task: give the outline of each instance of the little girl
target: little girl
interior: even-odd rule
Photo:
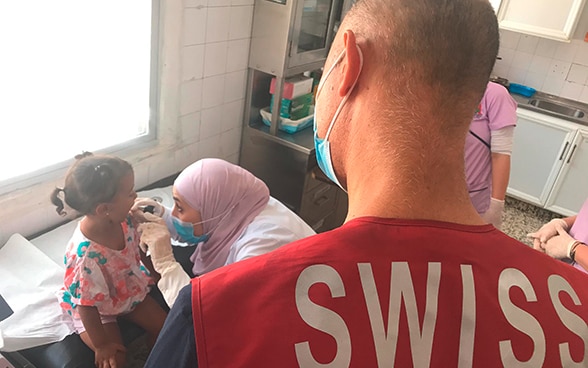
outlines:
[[[164,323],[167,314],[148,294],[153,281],[140,258],[145,256],[139,252],[139,234],[129,212],[137,196],[134,190],[134,174],[131,165],[120,158],[103,155],[94,155],[86,152],[78,156],[66,175],[64,188],[55,188],[51,195],[51,200],[60,215],[65,215],[64,204],[60,196],[61,192],[66,204],[84,216],[80,221],[67,246],[64,260],[66,267],[64,283],[60,298],[62,308],[72,316],[76,330],[82,339],[95,353],[96,367],[125,367],[125,351],[116,317],[125,318],[141,326],[147,333],[148,343],[153,345]]]

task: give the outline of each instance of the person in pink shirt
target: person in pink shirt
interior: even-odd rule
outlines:
[[[516,113],[517,103],[503,86],[495,83],[489,82],[471,123],[465,146],[466,176],[470,197],[474,206],[483,219],[500,229],[505,197],[509,179],[510,167],[510,157],[512,149],[513,136],[517,118]]]
[[[584,272],[588,272],[588,249],[585,244],[588,243],[588,198],[584,203],[577,215],[564,218],[560,218],[554,219],[542,226],[538,231],[527,235],[533,239],[533,245],[534,249],[541,251],[557,259],[570,260],[572,265]]]

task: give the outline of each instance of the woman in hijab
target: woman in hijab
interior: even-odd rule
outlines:
[[[312,228],[294,213],[270,195],[267,186],[259,179],[243,168],[220,159],[202,159],[185,168],[174,182],[173,188],[174,208],[169,209],[150,199],[138,199],[133,208],[136,215],[146,222],[140,226],[142,243],[148,246],[154,267],[161,277],[157,284],[171,308],[180,289],[189,283],[190,277],[174,258],[171,246],[171,238],[197,246],[190,258],[192,265],[192,274],[197,276],[211,271],[222,266],[269,252],[285,244],[315,234]],[[155,217],[138,210],[146,206],[153,206]]]

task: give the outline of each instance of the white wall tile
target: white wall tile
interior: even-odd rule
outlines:
[[[561,43],[558,47],[554,56],[555,59],[564,61],[568,62],[572,62],[578,50],[578,45],[570,43]]]
[[[563,88],[564,80],[564,79],[558,77],[548,76],[545,80],[545,81],[540,91],[550,94],[559,96]]]
[[[185,46],[182,51],[182,81],[186,81],[194,79],[199,79],[203,77],[204,65],[204,45]]]
[[[221,133],[221,143],[223,156],[229,156],[239,152],[241,139],[241,128],[237,128]]]
[[[209,0],[208,2],[208,6],[211,7],[219,7],[230,6],[231,4],[231,0]]]
[[[219,75],[217,76],[208,77],[203,80],[203,83],[202,108],[206,109],[214,107],[223,104],[224,93],[225,83],[225,75]]]
[[[244,70],[226,74],[225,88],[224,95],[224,102],[227,103],[244,98],[246,93],[247,72],[248,71]]]
[[[224,110],[221,129],[222,132],[237,128],[243,124],[243,120],[244,118],[243,114],[244,110],[244,104],[245,102],[242,98],[241,100],[237,100],[224,105]]]
[[[584,86],[584,87],[581,94],[579,98],[579,102],[580,101],[584,103],[588,103],[588,86]]]
[[[520,33],[508,31],[506,30],[501,30],[500,33],[500,42],[501,46],[503,46],[507,48],[516,49],[520,39],[521,35]]]
[[[588,78],[588,66],[580,65],[582,64],[572,64],[566,79],[567,81],[585,85]]]
[[[250,38],[251,34],[253,17],[253,6],[232,6],[230,13],[230,22],[229,39],[233,40],[235,39]]]
[[[533,58],[531,63],[529,67],[529,71],[531,71],[534,73],[545,74],[543,75],[547,74],[550,68],[552,60],[551,58],[535,55]]]
[[[232,0],[231,3],[231,5],[238,5],[236,6],[243,5],[254,5],[254,0]]]
[[[492,75],[496,76],[505,77],[508,75],[509,67],[503,64],[496,63],[493,69],[492,74]]]
[[[180,117],[180,131],[181,139],[183,143],[192,142],[197,142],[200,138],[201,112],[196,112]]]
[[[576,63],[588,66],[588,44],[586,44],[578,46],[577,52],[574,57],[573,61]]]
[[[226,71],[231,72],[247,69],[248,65],[249,57],[249,53],[250,39],[248,38],[242,39],[229,41],[228,46],[227,62]]]
[[[224,42],[207,43],[205,47],[204,70],[204,77],[207,77],[222,74],[226,72],[228,45],[227,41],[222,41]]]
[[[559,41],[549,40],[551,39],[540,38],[536,49],[535,52],[536,55],[545,57],[549,58],[553,58],[556,52],[559,45]]]
[[[201,79],[181,83],[180,91],[180,114],[181,116],[195,112],[200,110],[202,106],[202,97],[203,83]]]
[[[526,35],[522,35],[517,46],[517,51],[533,54],[535,53],[539,40],[539,38],[534,36]]]
[[[528,53],[519,51],[516,51],[514,54],[513,61],[512,59],[511,67],[523,69],[528,69],[531,64],[533,60],[534,56],[532,53]]]
[[[221,138],[220,134],[215,136],[214,136],[200,141],[198,147],[198,158],[223,158],[222,155]]]
[[[565,83],[564,81],[563,87],[559,95],[559,96],[570,99],[577,100],[579,99],[582,93],[584,86],[585,85],[581,84],[566,81]]]
[[[223,7],[218,7],[208,8],[207,20],[206,25],[206,43],[213,42],[226,41],[229,36],[229,30],[230,22],[228,21],[230,17],[232,8],[227,6]]]
[[[501,48],[498,55],[501,59],[497,60],[496,63],[499,63],[504,65],[509,68],[511,64],[516,50],[507,48]]]
[[[208,0],[184,0],[184,7],[188,8],[192,7],[196,7],[200,8],[205,7],[207,6]]]
[[[205,42],[207,12],[206,8],[188,8],[184,10],[183,25],[183,45],[187,46],[190,45],[201,44]]]
[[[525,80],[527,72],[528,69],[524,68],[520,68],[512,67],[508,70],[507,79],[512,83],[517,83],[521,84]]]
[[[224,106],[220,105],[209,109],[202,110],[202,118],[200,128],[200,139],[206,139],[221,133],[222,121],[223,120]]]
[[[199,143],[192,143],[194,144],[187,145],[181,148],[177,149],[174,153],[174,159],[176,167],[181,167],[180,172],[181,171],[188,166],[195,162],[199,160],[200,158],[198,154],[198,149]]]
[[[546,77],[546,73],[537,73],[530,71],[528,71],[526,76],[524,80],[524,84],[537,90],[541,90],[545,81]]]
[[[553,60],[550,66],[548,73],[548,77],[558,77],[562,79],[563,81],[568,74],[569,70],[571,66],[571,64],[572,63],[559,60]]]

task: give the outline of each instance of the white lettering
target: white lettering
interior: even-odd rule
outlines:
[[[530,314],[514,305],[510,299],[509,293],[510,287],[519,287],[523,292],[527,301],[537,302],[537,298],[534,290],[528,278],[519,270],[512,268],[507,268],[500,273],[498,287],[498,293],[499,303],[506,318],[513,327],[529,336],[533,340],[534,346],[533,353],[530,359],[526,361],[519,361],[515,356],[510,340],[504,340],[499,343],[501,357],[504,367],[538,367],[543,366],[546,350],[546,345],[544,333],[538,321]]]
[[[474,343],[476,320],[476,315],[475,286],[473,276],[472,265],[461,265],[462,285],[463,296],[462,303],[462,315],[460,335],[460,344],[458,368],[468,368],[473,366],[473,359]]]
[[[584,344],[584,355],[581,361],[575,362],[572,358],[570,353],[569,344],[566,342],[560,344],[559,347],[561,362],[563,367],[586,367],[588,360],[588,327],[585,321],[581,318],[564,307],[559,298],[559,292],[566,292],[572,299],[575,305],[581,305],[580,301],[576,293],[569,283],[562,277],[558,275],[551,275],[548,279],[548,284],[550,296],[555,309],[560,319],[565,326],[581,338]]]
[[[427,282],[427,296],[422,331],[420,325],[415,294],[409,267],[407,262],[393,262],[392,265],[388,314],[388,328],[385,333],[382,313],[371,265],[367,263],[359,263],[358,267],[373,334],[378,363],[379,367],[390,366],[394,364],[398,334],[398,329],[402,299],[404,299],[407,315],[414,367],[429,367],[430,363],[432,346],[437,315],[439,285],[441,269],[441,263],[429,263]]]
[[[345,290],[342,279],[335,269],[330,266],[324,265],[312,265],[303,270],[299,276],[297,281],[295,294],[296,296],[296,305],[301,318],[310,326],[318,330],[326,333],[330,335],[335,339],[337,348],[333,360],[329,363],[324,364],[316,361],[313,356],[308,341],[295,344],[295,353],[300,367],[328,367],[332,368],[349,367],[351,359],[351,338],[345,322],[342,317],[333,311],[312,302],[309,297],[309,291],[312,285],[319,283],[323,283],[327,285],[331,292],[331,296],[335,298],[345,296]]]

